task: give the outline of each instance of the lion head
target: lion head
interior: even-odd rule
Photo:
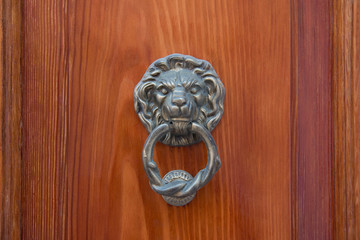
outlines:
[[[206,61],[197,59],[193,57],[179,54],[173,54],[160,59],[150,65],[143,77],[136,87],[134,93],[134,98],[135,110],[149,133],[156,127],[163,123],[175,124],[176,131],[167,134],[161,141],[166,144],[178,146],[191,144],[200,141],[199,137],[192,133],[187,131],[187,126],[192,122],[202,123],[209,131],[212,131],[219,121],[223,113],[223,105],[225,92],[225,88],[211,65]]]

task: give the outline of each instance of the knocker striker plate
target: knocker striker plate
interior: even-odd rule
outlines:
[[[210,133],[219,122],[223,113],[223,107],[225,88],[211,65],[206,61],[197,59],[193,57],[179,54],[173,54],[156,61],[149,67],[134,91],[134,101],[135,109],[140,119],[150,134],[145,144],[143,152],[143,164],[153,190],[161,194],[170,205],[181,206],[192,200],[198,190],[208,182],[216,172],[221,164],[217,151],[216,145]],[[153,149],[157,141],[173,146],[183,146],[196,143],[202,140],[206,143],[208,151],[208,163],[205,169],[201,170],[194,178],[189,174],[181,170],[172,171],[161,178],[156,164],[152,158]],[[175,173],[180,173],[180,177],[175,177]]]
[[[178,180],[189,181],[193,180],[193,178],[190,174],[185,171],[181,170],[174,170],[169,172],[164,176],[162,180],[164,184],[168,184],[170,183]],[[192,201],[196,194],[197,193],[192,193],[194,194],[183,197],[168,196],[162,195],[163,199],[168,203],[174,206],[182,206]]]

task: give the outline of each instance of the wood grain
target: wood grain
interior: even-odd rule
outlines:
[[[68,120],[69,116],[68,103],[69,60],[69,34],[68,3],[57,1],[25,1],[23,8],[23,50],[23,119],[24,123],[23,138],[22,183],[22,239],[63,239],[66,233],[67,189],[67,162],[65,156],[67,149]]]
[[[291,230],[290,165],[290,62],[291,57],[290,2],[285,0],[219,1],[145,1],[115,0],[43,1],[24,1],[24,117],[23,184],[23,233],[23,239],[277,239],[289,239]],[[187,54],[210,61],[226,86],[225,113],[219,125],[213,132],[223,163],[222,168],[211,182],[199,192],[192,203],[182,208],[171,207],[150,189],[141,161],[141,151],[147,134],[133,109],[133,89],[150,63],[158,58],[175,52]],[[181,148],[173,148],[159,144],[155,151],[155,157],[163,174],[172,169],[185,169],[193,175],[206,164],[206,151],[202,144]]]
[[[342,1],[334,1],[334,48],[333,69],[334,73],[333,90],[333,120],[334,124],[333,133],[334,181],[334,212],[335,216],[334,227],[334,234],[336,239],[360,239],[360,173],[360,156],[359,152],[360,146],[360,69],[360,33],[359,29],[360,19],[360,7],[358,1],[352,1],[344,0]]]
[[[288,239],[354,239],[359,238],[359,116],[359,30],[359,7],[356,1],[237,1],[112,1],[25,1],[23,12],[23,112],[24,128],[22,170],[22,238],[27,239]],[[227,88],[225,113],[219,126],[214,130],[213,135],[218,145],[223,166],[214,179],[199,192],[192,203],[182,208],[169,207],[150,188],[141,164],[141,151],[147,134],[133,110],[132,91],[149,64],[156,59],[176,52],[210,60]],[[163,174],[173,169],[185,169],[193,175],[206,164],[206,152],[203,144],[182,148],[173,148],[158,144],[154,154]],[[21,134],[8,129],[19,129],[20,113],[3,111],[5,117],[1,124],[11,123],[14,128],[4,128],[2,147],[19,146]],[[4,149],[1,166],[3,179],[9,179],[10,184],[1,182],[1,192],[8,186],[19,186],[15,179],[20,160],[8,163]],[[4,209],[2,215],[2,232],[17,225],[5,220]],[[17,204],[9,216],[15,221],[19,220]],[[15,83],[20,83],[15,66],[15,73],[6,73],[1,76],[14,76]],[[7,82],[2,89],[3,94],[13,90]],[[10,166],[17,166],[14,173],[3,169]],[[4,140],[7,136],[15,136],[9,144]],[[10,95],[17,101],[20,95]],[[15,153],[20,153],[19,148],[12,148]],[[18,203],[15,193],[12,203]]]
[[[292,113],[292,148],[292,161],[293,165],[292,172],[293,189],[292,193],[293,213],[293,239],[332,239],[332,206],[333,202],[332,191],[332,169],[331,148],[332,144],[331,131],[331,93],[332,69],[331,58],[332,36],[331,5],[330,1],[313,0],[293,1],[295,18],[292,18],[298,28],[293,30],[293,59],[293,70],[292,101],[292,108],[297,108]]]
[[[0,239],[20,239],[21,235],[20,225],[21,205],[21,111],[21,64],[20,60],[21,56],[21,5],[19,0],[0,1],[0,15],[2,20],[0,26],[1,57],[0,74],[2,83],[0,87],[0,103],[1,121],[0,126],[1,130],[0,161],[0,173],[1,177],[0,182]]]
[[[293,0],[290,2],[291,6],[291,16],[290,20],[291,26],[291,54],[290,87],[290,155],[290,167],[291,197],[291,239],[295,240],[299,239],[298,236],[298,229],[299,231],[298,222],[299,213],[298,202],[298,136],[298,74],[298,38],[299,40],[298,31],[298,15],[300,14],[298,11],[298,0]]]

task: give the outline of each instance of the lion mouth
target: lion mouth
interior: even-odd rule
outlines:
[[[191,125],[190,121],[170,121],[170,127],[172,130],[173,134],[175,134],[177,136],[182,136],[187,135],[191,132],[189,132]]]

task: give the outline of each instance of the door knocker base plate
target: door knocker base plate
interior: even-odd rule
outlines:
[[[174,170],[169,172],[164,176],[162,180],[164,184],[165,185],[171,182],[178,180],[190,181],[193,179],[192,175],[187,172],[183,170]],[[162,196],[165,201],[171,205],[176,206],[183,206],[192,201],[195,197],[196,193],[193,194],[188,196],[183,197],[163,196],[165,195]]]

